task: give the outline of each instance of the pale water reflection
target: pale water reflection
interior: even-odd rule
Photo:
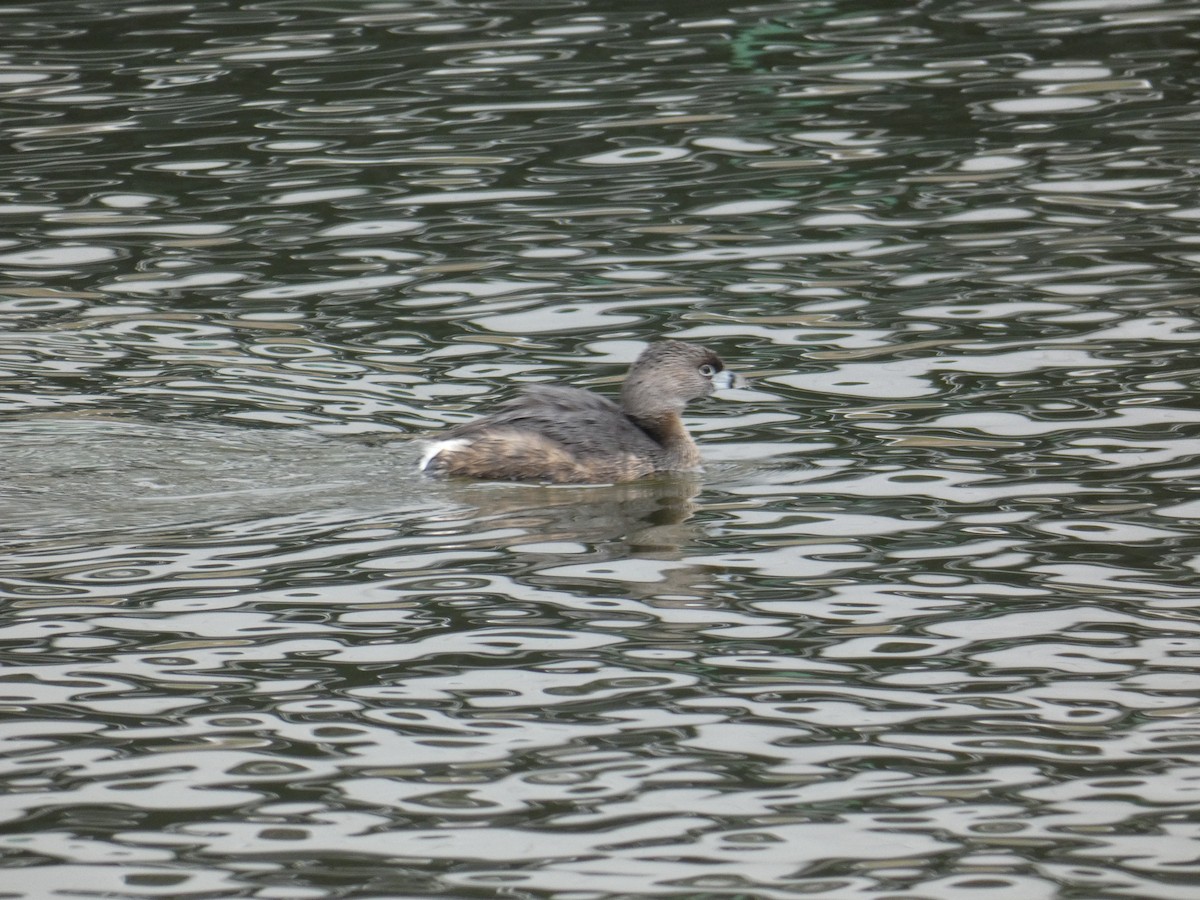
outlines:
[[[0,447],[2,829],[0,895],[16,897],[620,897],[1153,898],[1191,900],[1197,880],[1200,511],[1197,388],[1196,9],[1175,0],[787,4],[638,8],[606,3],[117,4],[99,0],[70,6],[36,1],[1,12],[0,114],[11,139],[0,171]],[[555,487],[437,482],[416,475],[411,437],[463,420],[523,382],[566,381],[609,393],[645,341],[664,334],[710,344],[754,381],[688,411],[707,471],[617,486]]]

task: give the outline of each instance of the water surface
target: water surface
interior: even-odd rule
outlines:
[[[520,2],[69,4],[35,1],[0,11],[0,372],[3,792],[0,895],[11,897],[546,898],[1192,898],[1197,880],[1197,481],[1197,68],[1200,13],[1183,0],[773,4]],[[665,335],[706,343],[753,380],[688,412],[709,464],[702,475],[584,488],[436,482],[415,475],[412,438],[468,418],[524,382],[568,382],[610,393],[644,342]]]

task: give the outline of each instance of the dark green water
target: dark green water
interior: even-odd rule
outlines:
[[[918,900],[1191,900],[1200,878],[1197,745],[1200,408],[1196,405],[1200,226],[1200,11],[1183,0],[711,3],[431,2],[25,3],[0,9],[0,755],[0,897],[225,898],[876,898]],[[526,382],[567,382],[610,393],[645,342],[666,334],[710,345],[753,382],[688,410],[708,463],[703,476],[577,488],[435,482],[416,475],[411,438],[469,418]]]

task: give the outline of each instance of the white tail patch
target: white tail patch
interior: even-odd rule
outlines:
[[[469,440],[460,438],[437,441],[429,443],[419,463],[419,469],[424,472],[433,460],[443,452],[454,452],[465,448],[471,444]]]

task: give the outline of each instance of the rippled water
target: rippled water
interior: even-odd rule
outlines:
[[[573,0],[147,4],[34,2],[0,9],[0,372],[2,644],[2,897],[545,898],[1195,898],[1200,875],[1197,691],[1200,439],[1196,435],[1200,10],[1188,0],[1094,0],[638,4]],[[465,419],[521,382],[562,381],[609,391],[646,340],[664,334],[705,342],[754,378],[749,387],[689,410],[709,465],[703,476],[568,489],[418,479],[408,438]]]

